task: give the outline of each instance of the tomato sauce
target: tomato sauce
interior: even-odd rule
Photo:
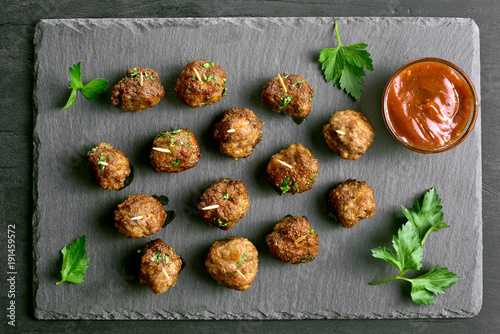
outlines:
[[[411,65],[396,75],[391,84],[385,103],[388,120],[391,124],[393,130],[402,141],[416,148],[430,151],[450,145],[462,137],[466,130],[475,107],[475,99],[472,89],[462,76],[446,64],[434,61],[423,61]]]

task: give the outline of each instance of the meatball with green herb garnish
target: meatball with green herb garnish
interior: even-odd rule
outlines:
[[[139,283],[142,285],[149,286],[154,293],[158,295],[164,292],[176,285],[178,275],[182,267],[182,260],[173,248],[164,243],[161,239],[157,238],[157,239],[149,242],[139,251],[141,256],[140,265],[138,276]]]
[[[287,149],[282,150],[271,157],[267,167],[267,177],[275,190],[280,196],[290,192],[291,194],[300,193],[310,190],[313,186],[319,173],[319,163],[310,150],[299,143],[290,145]]]
[[[125,111],[137,111],[139,112],[157,105],[163,97],[165,93],[164,88],[160,81],[159,75],[154,69],[135,67],[128,70],[126,76],[117,83],[114,87],[111,98],[112,104]]]
[[[197,60],[191,62],[184,68],[176,82],[175,91],[177,93],[179,101],[193,108],[201,107],[213,104],[221,100],[226,94],[226,82],[227,74],[219,65],[203,60]]]
[[[266,238],[266,242],[272,255],[282,262],[294,264],[307,263],[313,261],[320,249],[318,235],[311,227],[305,217],[288,216],[275,225],[273,231]]]
[[[262,123],[256,115],[250,109],[237,107],[224,111],[223,116],[221,121],[215,125],[214,136],[219,146],[220,152],[232,158],[236,161],[241,158],[248,158],[254,151],[255,146],[262,140]]]
[[[344,228],[350,228],[357,225],[360,220],[367,218],[372,217],[376,211],[376,206],[374,200],[374,192],[365,181],[358,181],[353,179],[349,179],[340,183],[330,192],[328,199],[328,207],[337,218],[338,222],[342,224]]]
[[[367,116],[358,111],[352,110],[343,110],[333,114],[330,119],[328,124],[324,125],[322,131],[325,141],[330,149],[337,153],[341,158],[349,160],[355,160],[360,158],[368,149],[374,141],[375,137],[375,130],[369,121]]]
[[[150,155],[151,166],[154,172],[158,173],[162,172],[173,173],[181,172],[187,170],[196,166],[202,156],[199,145],[194,135],[190,130],[184,129],[178,129],[176,130],[163,132],[157,135],[152,144]]]
[[[293,75],[286,73],[279,74],[264,86],[262,94],[262,101],[275,112],[288,114],[294,118],[302,118],[307,116],[312,110],[312,103],[314,94],[314,90],[309,84],[306,79],[299,75]]]
[[[217,227],[223,230],[228,230],[235,226],[238,221],[244,218],[250,206],[250,199],[245,184],[239,180],[235,181],[229,178],[221,178],[213,184],[204,192],[198,205],[198,211],[203,220],[210,225]]]
[[[252,242],[245,238],[239,237],[230,237],[223,241],[215,241],[210,248],[205,259],[205,266],[207,271],[213,279],[219,284],[228,288],[243,291],[249,289],[254,280],[258,270],[258,252]]]
[[[118,205],[117,209],[114,213],[115,226],[119,232],[130,238],[146,238],[160,231],[164,225],[167,215],[163,206],[158,200],[151,196],[143,194],[129,195],[125,201]]]
[[[117,150],[107,142],[101,142],[88,152],[88,163],[87,168],[97,181],[100,186],[104,189],[114,190],[118,190],[124,187],[126,179],[131,173],[130,163],[124,152]]]

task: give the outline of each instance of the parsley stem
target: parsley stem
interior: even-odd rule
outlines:
[[[385,283],[398,279],[403,279],[407,280],[406,278],[402,277],[402,274],[404,273],[401,273],[397,275],[396,276],[379,281],[373,282],[369,282],[369,285],[376,285]]]
[[[336,21],[334,26],[336,34],[338,40],[338,44],[340,48],[342,45],[342,43],[341,43],[339,34],[338,29],[338,25]]]

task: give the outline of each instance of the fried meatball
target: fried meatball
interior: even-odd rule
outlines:
[[[274,226],[273,232],[266,237],[266,242],[272,255],[282,262],[294,264],[307,263],[313,261],[319,251],[319,238],[316,232],[310,226],[306,218],[302,217],[287,216]]]
[[[340,183],[330,193],[328,199],[328,206],[332,212],[338,217],[338,221],[347,229],[357,225],[361,219],[372,217],[376,211],[376,206],[374,202],[374,191],[363,181],[349,179]]]
[[[352,110],[337,111],[332,115],[328,124],[324,125],[322,131],[326,142],[330,149],[337,153],[341,158],[349,160],[355,160],[360,158],[367,150],[374,141],[375,135],[375,130],[368,120],[367,116],[360,112]]]
[[[304,192],[311,189],[316,181],[316,178],[319,173],[319,163],[310,150],[299,143],[290,145],[287,149],[282,150],[271,157],[270,161],[267,167],[267,177],[278,194],[282,195],[288,192],[292,194]]]
[[[146,238],[160,231],[164,224],[167,214],[162,204],[156,198],[143,194],[129,195],[124,202],[118,205],[118,209],[114,213],[115,226],[119,232],[130,238]]]
[[[235,181],[229,178],[220,178],[203,193],[201,200],[198,205],[199,216],[210,225],[215,226],[223,230],[230,230],[240,219],[244,218],[250,206],[250,201],[245,184],[239,180]]]
[[[129,160],[123,152],[117,150],[107,142],[102,142],[88,152],[88,163],[87,168],[92,175],[94,176],[98,183],[103,189],[118,190],[124,186],[127,178],[131,173],[131,169]]]
[[[175,91],[177,93],[179,101],[193,108],[200,107],[213,104],[221,100],[226,94],[226,81],[227,73],[218,65],[216,65],[212,62],[207,62],[204,60],[196,60],[186,65],[176,82]]]
[[[240,237],[230,237],[223,241],[215,241],[210,248],[205,260],[206,270],[217,283],[231,289],[242,291],[249,289],[256,276],[258,269],[258,253],[256,248],[248,239]]]
[[[177,278],[182,266],[182,260],[173,248],[164,243],[161,239],[157,238],[156,240],[148,242],[141,250],[141,256],[140,267],[138,275],[138,280],[141,285],[149,286],[154,293],[158,295],[175,286],[177,282]]]
[[[314,94],[314,90],[302,76],[298,75],[293,75],[286,73],[279,74],[264,86],[262,94],[262,101],[270,108],[274,111],[280,113],[284,113],[296,118],[306,117],[312,110],[312,102]]]
[[[148,68],[135,67],[128,70],[126,76],[117,83],[114,87],[111,98],[112,104],[125,111],[141,111],[157,105],[163,97],[165,93],[164,88],[160,81],[160,78],[157,72]]]
[[[231,157],[236,161],[240,158],[247,158],[254,152],[254,148],[262,139],[263,134],[262,129],[263,124],[250,109],[237,107],[224,111],[222,120],[215,125],[214,136],[222,153]]]
[[[169,132],[163,132],[157,135],[153,142],[150,155],[151,164],[153,171],[158,173],[163,172],[172,173],[176,173],[184,171],[194,167],[198,164],[200,158],[202,157],[199,145],[194,135],[190,130],[184,129],[179,129]]]

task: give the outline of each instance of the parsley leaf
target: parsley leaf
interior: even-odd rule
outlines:
[[[406,279],[412,283],[411,296],[412,299],[415,303],[423,305],[431,305],[435,304],[432,294],[439,295],[445,293],[444,288],[449,288],[460,280],[460,279],[455,273],[451,272],[445,266],[435,271],[438,265],[436,264],[430,271],[423,275],[412,279]]]
[[[334,26],[338,42],[338,48],[325,48],[320,53],[319,62],[322,63],[322,68],[326,82],[333,81],[334,86],[339,87],[344,90],[355,99],[358,100],[361,98],[362,86],[366,75],[364,69],[373,71],[373,64],[370,53],[364,49],[369,45],[361,43],[345,46],[342,45],[338,31],[338,25],[336,22]]]
[[[244,261],[246,261],[248,254],[248,253],[249,252],[245,251],[243,256],[236,264],[237,266],[241,266],[242,265]]]
[[[418,237],[411,223],[406,223],[402,228],[398,230],[398,235],[393,237],[392,243],[394,248],[396,251],[396,257],[390,249],[382,248],[372,249],[372,253],[373,257],[384,260],[399,269],[401,275],[410,270],[417,270],[421,268],[421,263],[423,255],[423,251],[420,245]]]
[[[435,188],[431,188],[424,196],[421,208],[418,201],[414,204],[412,209],[407,209],[402,206],[402,210],[407,219],[413,224],[414,228],[418,235],[420,240],[420,244],[423,245],[429,233],[434,231],[438,231],[443,228],[449,227],[447,223],[442,222],[444,215],[442,212],[441,200],[438,195]]]
[[[69,70],[71,77],[69,78],[70,84],[69,89],[73,89],[66,104],[63,108],[64,110],[72,106],[76,100],[77,90],[80,90],[84,96],[91,100],[95,98],[107,88],[108,81],[101,79],[95,79],[90,82],[86,85],[83,85],[81,74],[81,61],[69,68]]]
[[[78,239],[68,247],[66,245],[62,248],[61,252],[63,255],[63,261],[61,273],[62,280],[55,284],[59,284],[66,281],[74,283],[82,283],[86,272],[88,268],[87,264],[90,258],[84,258],[86,252],[85,248],[86,244],[86,236],[85,234]]]
[[[423,305],[430,305],[435,303],[432,294],[439,295],[445,292],[444,288],[449,288],[460,280],[456,274],[443,267],[435,271],[438,265],[437,264],[427,273],[415,278],[410,279],[402,276],[410,270],[419,270],[422,266],[421,262],[423,258],[423,243],[430,232],[437,231],[442,228],[449,227],[446,223],[442,222],[443,216],[441,209],[439,196],[433,187],[425,195],[421,208],[418,201],[414,204],[412,209],[406,209],[402,207],[404,213],[408,220],[398,231],[398,235],[393,237],[392,243],[396,252],[396,256],[391,250],[384,248],[380,248],[372,249],[372,256],[385,261],[390,264],[399,269],[400,273],[397,275],[380,281],[368,283],[371,285],[376,285],[399,279],[408,281],[412,284],[411,295],[413,302]]]

